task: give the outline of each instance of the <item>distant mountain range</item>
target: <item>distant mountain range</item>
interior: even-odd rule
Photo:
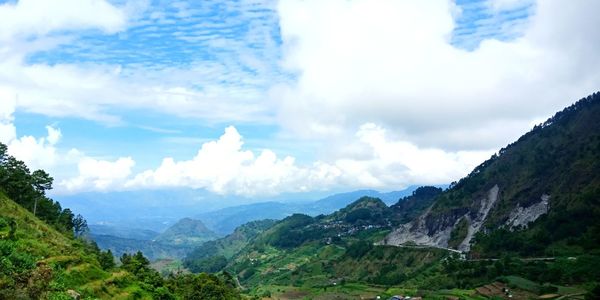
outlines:
[[[285,203],[272,201],[229,207],[196,215],[191,218],[182,218],[162,232],[152,230],[121,225],[90,225],[90,235],[102,249],[109,249],[117,255],[134,252],[140,250],[152,260],[163,258],[182,258],[196,246],[210,240],[233,233],[236,228],[249,222],[266,219],[279,220],[291,215],[298,213],[314,216],[331,213],[349,204],[362,197],[371,197],[380,199],[388,205],[395,203],[400,199],[413,193],[416,187],[412,186],[404,190],[383,193],[373,190],[359,190],[351,192],[335,194],[316,201],[306,202]],[[160,226],[155,225],[151,228],[159,228]]]
[[[119,237],[127,239],[146,240],[152,240],[157,237],[161,233],[146,229],[124,227],[120,227],[108,225],[97,225],[89,225],[90,232],[96,235],[100,235],[111,236]]]
[[[266,219],[271,219],[280,220],[295,213],[299,213],[314,216],[322,214],[329,214],[345,206],[362,197],[369,197],[378,198],[388,205],[392,205],[405,196],[411,195],[418,186],[411,186],[408,188],[400,191],[386,192],[383,193],[375,190],[359,190],[351,192],[335,194],[313,202],[299,203],[267,202],[256,203],[225,208],[218,210],[195,215],[194,217],[201,220],[212,230],[222,235],[232,233],[236,227],[251,221]]]
[[[209,217],[203,220],[210,229],[220,234],[231,233],[236,226],[225,225],[217,226],[211,215],[231,215],[248,209],[252,210],[252,205],[256,204],[258,208],[265,207],[264,202],[277,212],[265,217],[281,219],[291,212],[305,212],[308,208],[304,204],[317,202],[320,213],[328,213],[340,208],[349,203],[347,199],[355,200],[364,195],[378,197],[390,204],[396,201],[402,196],[415,188],[411,187],[405,191],[385,193],[369,190],[357,191],[329,196],[323,192],[283,194],[259,199],[241,197],[234,195],[219,195],[205,190],[184,188],[127,191],[115,192],[90,192],[71,195],[53,195],[64,207],[69,207],[74,213],[83,215],[90,225],[104,225],[119,228],[135,228],[161,232],[182,218],[191,217],[197,218],[206,213]],[[125,237],[130,236],[117,234],[116,236]],[[236,212],[223,212],[230,209]],[[246,222],[234,224],[240,225]]]

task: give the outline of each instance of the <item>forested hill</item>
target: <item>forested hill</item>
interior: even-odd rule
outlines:
[[[466,177],[452,184],[448,190],[436,197],[432,205],[426,212],[409,224],[400,227],[385,239],[388,244],[399,244],[408,242],[445,247],[455,247],[462,250],[472,250],[472,255],[496,257],[502,253],[513,253],[530,256],[564,253],[576,254],[588,251],[600,251],[600,158],[600,93],[595,93],[566,108],[503,149],[477,167]]]
[[[81,215],[75,216],[70,209],[63,209],[60,204],[46,196],[46,191],[52,189],[53,178],[49,174],[42,170],[36,170],[31,172],[24,162],[18,160],[8,154],[6,145],[0,143],[0,189],[11,199],[57,230],[64,233],[69,233],[74,230],[76,235],[81,234],[86,227],[85,221]]]
[[[139,252],[133,255],[123,255],[120,259],[121,265],[117,267],[112,252],[101,252],[94,243],[85,239],[82,235],[87,229],[85,220],[80,216],[74,216],[69,209],[62,209],[60,204],[47,197],[45,193],[52,185],[52,179],[44,170],[30,172],[24,163],[7,154],[6,146],[0,143],[0,299],[182,299],[241,299],[232,277],[226,275],[190,274],[181,274],[167,278],[162,278],[159,273],[151,268],[148,260]]]

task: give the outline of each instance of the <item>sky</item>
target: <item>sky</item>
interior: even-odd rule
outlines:
[[[8,145],[9,153],[26,162],[31,169],[46,169],[54,178],[54,193],[58,195],[167,188],[195,188],[219,194],[257,198],[289,193],[361,189],[398,190],[414,184],[444,184],[460,179],[485,159],[562,108],[600,89],[600,18],[600,1],[586,0],[411,0],[280,0],[151,1],[147,0],[25,0],[0,2],[0,142]]]

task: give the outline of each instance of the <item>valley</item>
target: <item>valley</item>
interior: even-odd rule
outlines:
[[[0,0],[0,300],[600,300],[600,26],[600,0],[174,0]]]

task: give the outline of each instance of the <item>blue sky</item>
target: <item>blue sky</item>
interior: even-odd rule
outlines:
[[[223,1],[61,0],[50,6],[42,0],[0,1],[0,61],[0,93],[3,109],[0,119],[0,140],[33,168],[46,168],[55,176],[57,193],[177,187],[203,188],[216,193],[258,197],[280,193],[366,188],[393,190],[416,184],[443,184],[465,175],[478,163],[549,115],[598,87],[597,65],[582,73],[579,66],[599,46],[588,40],[590,26],[577,20],[590,10],[585,1],[577,2],[568,12],[561,9],[559,1],[537,2],[532,0],[336,1],[275,1],[255,0]],[[561,45],[562,36],[583,44],[578,49]],[[580,61],[555,64],[576,54]]]

